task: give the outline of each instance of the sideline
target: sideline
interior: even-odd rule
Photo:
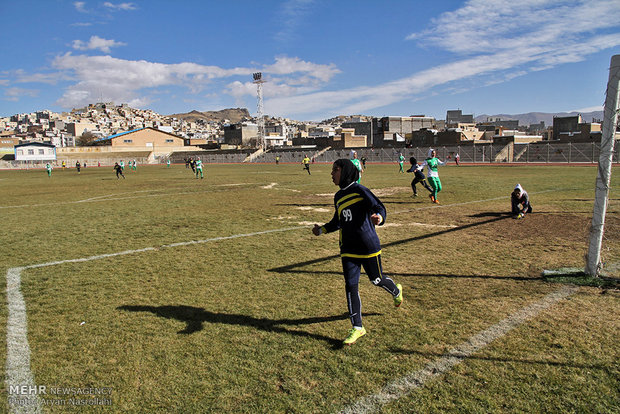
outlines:
[[[420,370],[412,372],[385,385],[378,393],[361,398],[349,406],[338,412],[340,414],[366,414],[374,412],[389,403],[404,397],[422,387],[428,382],[444,374],[473,354],[486,347],[497,339],[502,337],[526,321],[535,317],[558,302],[569,297],[577,291],[579,287],[571,286],[564,286],[549,294],[539,301],[523,308],[498,323],[471,337],[466,341],[452,349],[443,356],[427,364]]]

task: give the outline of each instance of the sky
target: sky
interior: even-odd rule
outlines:
[[[340,115],[404,116],[423,115],[444,119],[448,110],[460,109],[465,114],[482,115],[603,110],[611,56],[620,53],[620,1],[616,0],[416,0],[260,0],[140,0],[130,1],[0,0],[0,113],[1,117],[47,109],[58,113],[98,102],[126,103],[135,108],[150,109],[163,115],[246,107],[254,117],[257,113],[257,87],[251,74],[261,71],[265,115],[308,121],[318,121]]]

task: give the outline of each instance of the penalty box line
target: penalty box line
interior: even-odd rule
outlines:
[[[360,398],[351,405],[338,412],[340,414],[367,414],[375,412],[387,404],[402,398],[422,387],[428,382],[446,373],[472,355],[488,346],[494,341],[504,336],[528,320],[534,318],[543,311],[549,308],[558,302],[572,295],[579,289],[575,286],[564,286],[559,289],[547,295],[540,300],[519,310],[496,324],[474,335],[464,342],[448,351],[445,355],[425,365],[422,369],[412,372],[385,385],[378,393]]]
[[[150,251],[155,251],[162,248],[171,248],[231,239],[302,229],[308,226],[297,226],[250,233],[227,236],[162,245],[158,248],[150,247],[100,255],[91,256],[84,258],[70,259],[11,268],[7,272],[7,302],[8,306],[7,333],[6,385],[8,390],[21,389],[25,385],[27,390],[36,390],[36,386],[31,369],[31,353],[27,336],[27,322],[26,305],[21,289],[21,275],[23,270],[53,266],[61,264],[86,262],[108,258]],[[13,413],[42,413],[42,405],[39,397],[35,394],[20,395],[9,392],[7,397],[24,397],[28,399],[29,404],[17,405],[9,404],[9,411]]]

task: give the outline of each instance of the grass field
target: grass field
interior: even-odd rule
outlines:
[[[310,177],[299,165],[205,165],[205,180],[196,180],[184,166],[141,166],[118,181],[110,168],[54,170],[50,179],[43,170],[0,171],[0,209],[4,222],[1,241],[0,263],[7,278],[19,276],[27,317],[28,365],[35,384],[47,388],[36,400],[45,412],[185,413],[488,412],[620,412],[620,293],[615,282],[566,288],[559,278],[542,278],[544,269],[583,268],[594,199],[595,166],[452,166],[439,168],[443,186],[439,206],[431,204],[423,188],[418,198],[411,198],[411,174],[398,174],[397,165],[370,165],[361,181],[381,198],[389,212],[385,226],[378,227],[385,273],[404,287],[405,302],[396,310],[390,296],[362,276],[360,287],[367,335],[349,348],[340,345],[349,328],[337,233],[315,237],[309,229],[332,219],[334,186],[330,179],[331,165],[313,165]],[[612,182],[603,255],[607,275],[620,278],[620,198],[617,166]],[[518,181],[529,193],[535,212],[521,221],[509,218],[509,194]],[[0,313],[2,337],[11,339],[25,327],[8,319],[17,288],[9,283]],[[15,370],[7,349],[25,349],[10,339],[0,353],[6,378]],[[21,409],[5,381],[2,411]],[[70,400],[95,398],[104,399],[101,406],[73,406]],[[105,395],[78,395],[79,389],[109,390]],[[51,394],[51,389],[74,387],[66,395]],[[468,352],[461,350],[473,343],[479,344]],[[525,310],[529,317],[513,319]]]

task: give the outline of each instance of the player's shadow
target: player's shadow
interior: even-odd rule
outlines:
[[[523,364],[564,367],[580,369],[600,370],[611,373],[613,367],[602,364],[584,364],[569,362],[530,359],[505,358],[487,357],[483,357],[474,355],[464,356],[457,352],[441,354],[443,353],[424,352],[400,348],[390,348],[389,352],[404,355],[418,355],[430,360],[442,357],[453,356],[462,360],[467,359],[471,360],[486,361],[493,363],[500,362],[498,363]],[[556,345],[556,347],[562,347],[557,345]]]
[[[341,348],[342,341],[322,335],[299,330],[287,329],[286,326],[296,326],[345,320],[349,318],[348,314],[323,317],[312,317],[297,319],[280,319],[256,318],[251,316],[238,314],[217,313],[208,311],[203,308],[181,305],[150,306],[146,305],[124,305],[116,308],[121,311],[138,312],[149,312],[159,317],[177,320],[186,324],[185,328],[176,333],[181,334],[191,334],[203,330],[205,323],[216,324],[223,324],[243,326],[248,326],[262,331],[289,334],[294,336],[307,337],[325,341],[334,348]],[[366,313],[364,317],[381,315],[376,313]]]
[[[418,204],[420,205],[424,205],[430,208],[433,205],[428,205],[428,200],[424,200],[424,199],[425,198],[421,197],[417,199],[412,199],[412,201],[394,201],[387,199],[383,198],[382,200],[385,205],[394,205],[398,204],[403,205],[408,205],[412,207],[419,207]]]
[[[279,203],[274,205],[278,206],[282,206],[299,207],[321,207],[332,208],[333,210],[333,203]]]
[[[509,212],[483,212],[475,214],[468,216],[471,217],[477,218],[494,217],[506,217],[511,216],[513,215]]]
[[[508,214],[501,214],[500,216],[491,218],[483,221],[464,225],[423,235],[387,243],[382,244],[382,248],[387,248],[393,246],[410,243],[435,237],[442,235],[469,229],[478,226],[504,220],[512,216]],[[278,267],[269,269],[267,271],[279,273],[321,273],[319,272],[311,272],[297,269],[307,266],[332,260],[341,257],[337,254],[306,261]]]

